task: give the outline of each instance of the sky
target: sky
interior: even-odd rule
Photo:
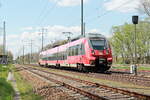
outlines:
[[[32,40],[33,46],[33,52],[37,52],[41,47],[41,31],[43,27],[45,29],[44,34],[44,45],[46,45],[55,41],[60,40],[66,39],[68,35],[67,34],[65,35],[61,33],[64,32],[71,32],[74,34],[70,37],[74,37],[80,34],[80,19],[81,14],[80,10],[81,4],[80,5],[81,0],[0,0],[0,5],[1,3],[0,10],[0,45],[4,42],[2,41],[3,35],[2,29],[3,25],[3,21],[6,21],[7,46],[7,50],[11,51],[15,57],[22,55],[22,49],[24,44],[25,46],[25,53],[31,52],[30,51],[30,45]],[[86,33],[92,32],[96,32],[105,35],[106,37],[110,37],[112,33],[111,32],[112,26],[115,26],[122,25],[126,22],[131,23],[132,15],[137,15],[140,13],[136,10],[139,6],[139,1],[141,0],[84,0],[84,20],[86,28]]]

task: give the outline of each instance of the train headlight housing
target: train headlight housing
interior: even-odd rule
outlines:
[[[109,50],[107,48],[106,53],[107,54],[109,54]]]
[[[94,56],[95,52],[93,49],[91,52]]]
[[[107,60],[108,62],[113,60],[112,59],[111,57],[109,58],[107,58]]]
[[[92,59],[90,62],[91,65],[94,65],[95,63],[94,59],[93,61]]]

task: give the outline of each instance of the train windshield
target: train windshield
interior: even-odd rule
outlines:
[[[90,40],[91,44],[93,48],[93,49],[98,50],[104,50],[105,48],[105,40],[103,39],[94,39]]]

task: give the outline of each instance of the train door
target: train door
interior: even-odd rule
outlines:
[[[79,49],[79,61],[80,63],[84,63],[84,61],[85,49],[84,44],[80,44]]]

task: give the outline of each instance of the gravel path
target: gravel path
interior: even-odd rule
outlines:
[[[13,74],[13,72],[9,72],[7,79],[9,81],[11,81],[11,83],[15,91],[14,100],[21,100],[20,93],[17,87],[17,84],[15,78]]]

